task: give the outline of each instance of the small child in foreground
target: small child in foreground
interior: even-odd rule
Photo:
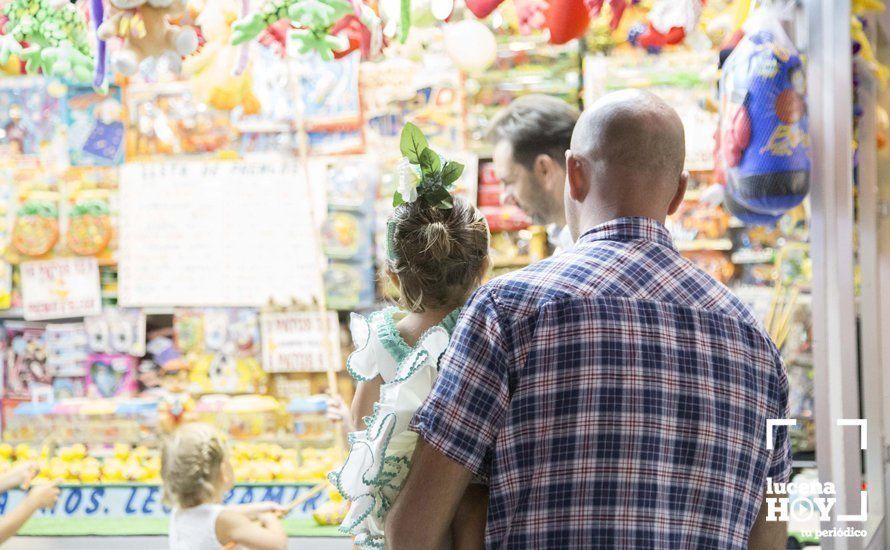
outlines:
[[[0,545],[17,533],[24,523],[39,509],[53,507],[57,501],[60,491],[56,482],[32,486],[22,503],[5,516],[0,519]],[[36,465],[32,462],[26,462],[18,465],[0,477],[0,492],[4,492],[16,487],[26,488],[37,473]]]
[[[246,548],[258,550],[279,550],[287,547],[287,536],[276,514],[282,509],[275,503],[258,503],[249,505],[227,506],[222,504],[223,496],[234,485],[234,474],[230,461],[229,450],[222,436],[211,426],[199,423],[190,423],[180,427],[163,448],[161,470],[165,504],[174,508],[170,521],[169,542],[170,550],[217,550],[221,548]]]

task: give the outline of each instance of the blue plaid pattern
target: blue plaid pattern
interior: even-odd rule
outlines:
[[[441,372],[431,395],[411,425],[432,446],[476,474],[490,477],[490,501],[486,539],[486,548],[547,548],[744,549],[761,501],[767,475],[780,482],[790,475],[790,446],[786,429],[776,430],[774,452],[765,448],[766,420],[787,416],[787,380],[779,352],[746,307],[727,289],[680,255],[663,225],[645,218],[622,218],[600,225],[583,235],[573,250],[494,280],[478,290],[471,299],[440,362]]]

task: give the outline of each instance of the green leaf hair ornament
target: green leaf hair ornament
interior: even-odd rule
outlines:
[[[19,55],[25,62],[25,70],[30,74],[42,73],[48,76],[64,77],[79,83],[90,83],[93,79],[94,61],[88,38],[87,24],[83,15],[75,5],[63,0],[14,0],[3,8],[3,14],[7,19],[5,34],[0,39],[0,64],[6,63],[11,55]],[[28,43],[27,47],[22,46],[22,42]]]
[[[443,159],[440,155],[430,148],[426,138],[417,126],[409,122],[403,128],[400,140],[400,149],[403,157],[397,168],[398,175],[397,188],[393,197],[393,208],[402,204],[422,201],[432,208],[450,209],[454,206],[452,193],[454,184],[461,176],[464,166],[457,162]],[[395,245],[394,241],[395,223],[391,218],[387,223],[386,247],[389,259],[395,259]]]

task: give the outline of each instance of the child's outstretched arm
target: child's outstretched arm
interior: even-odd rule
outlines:
[[[287,535],[276,515],[272,513],[263,513],[258,515],[257,521],[253,521],[246,515],[230,510],[224,509],[218,516],[216,524],[216,532],[219,542],[226,547],[232,543],[257,550],[284,550],[287,546]]]
[[[0,520],[0,545],[4,542],[17,533],[22,526],[38,509],[52,507],[55,503],[60,493],[57,483],[34,486],[25,498],[23,502]]]
[[[373,411],[373,406],[380,398],[380,389],[383,383],[382,377],[378,376],[367,382],[358,382],[351,409],[353,423],[356,429],[362,430],[366,428],[364,422],[364,418],[371,415]]]
[[[37,473],[37,465],[33,461],[19,463],[14,467],[0,477],[0,492],[4,492],[16,487],[28,488],[26,486]]]

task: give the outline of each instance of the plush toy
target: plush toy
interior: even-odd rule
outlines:
[[[705,0],[656,0],[648,16],[648,23],[633,27],[628,38],[629,43],[654,52],[659,50],[665,46],[678,44],[694,31],[701,15]]]
[[[720,83],[720,118],[718,162],[725,173],[726,189],[724,200],[727,209],[744,222],[754,224],[773,224],[788,210],[801,203],[809,190],[810,151],[805,96],[805,79],[800,57],[793,48],[777,19],[769,10],[761,10],[756,16],[752,13],[753,24],[746,29],[747,35],[725,62]]]
[[[236,46],[230,45],[231,25],[238,17],[239,7],[237,0],[207,0],[202,6],[195,22],[200,28],[207,41],[203,48],[183,61],[183,73],[189,76],[189,81],[196,98],[200,101],[218,110],[228,111],[240,106],[246,115],[259,113],[260,104],[252,89],[251,71],[247,70],[247,62],[241,67],[241,53]]]
[[[289,20],[300,27],[289,31],[289,40],[295,43],[298,52],[305,55],[314,50],[326,61],[334,60],[334,53],[346,50],[350,47],[349,38],[341,34],[335,35],[331,33],[338,20],[359,10],[358,17],[364,25],[370,28],[376,19],[376,15],[370,7],[364,5],[356,6],[345,0],[271,0],[261,9],[233,23],[232,45],[239,45],[255,38],[272,25],[282,20]]]
[[[84,16],[75,5],[63,0],[12,0],[2,10],[6,20],[4,34],[0,39],[0,64],[6,64],[13,55],[25,61],[25,70],[32,75],[41,72],[45,75],[63,77],[82,83],[88,83],[92,75],[94,64],[88,40],[87,26]]]
[[[114,37],[122,38],[123,43],[121,49],[112,56],[112,63],[115,70],[125,76],[130,76],[136,73],[143,60],[165,60],[170,70],[178,73],[181,69],[183,56],[190,54],[198,48],[198,39],[196,31],[190,27],[181,27],[170,22],[169,18],[181,15],[185,12],[186,0],[110,0],[110,8],[107,17],[97,30],[97,37],[102,40],[108,40]]]

